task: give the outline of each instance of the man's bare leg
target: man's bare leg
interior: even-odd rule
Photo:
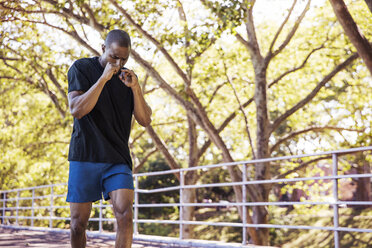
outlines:
[[[92,202],[87,202],[85,203],[70,203],[71,219],[71,233],[70,237],[71,245],[72,248],[84,248],[86,245],[86,232],[85,232],[90,215],[90,214],[92,207]]]
[[[110,197],[112,201],[114,212],[117,222],[117,233],[116,237],[115,248],[130,248],[132,243],[133,227],[133,205],[134,191],[129,189],[119,189],[109,193]]]

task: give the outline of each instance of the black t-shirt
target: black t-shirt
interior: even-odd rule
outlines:
[[[106,84],[103,89],[95,106],[91,112],[79,119],[74,118],[73,129],[70,143],[68,159],[70,161],[98,162],[105,163],[123,163],[128,164],[132,169],[132,162],[128,145],[128,141],[130,133],[132,116],[134,106],[133,93],[130,87],[127,87],[118,77],[117,73]],[[91,58],[83,58],[75,61],[68,71],[68,92],[75,91],[88,91],[91,86],[95,84],[102,74],[104,69],[100,64],[96,56]]]

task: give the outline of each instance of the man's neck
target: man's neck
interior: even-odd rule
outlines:
[[[104,69],[106,64],[106,61],[103,61],[105,60],[101,57],[103,56],[99,56],[98,60],[102,68]]]

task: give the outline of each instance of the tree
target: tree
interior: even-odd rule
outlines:
[[[276,79],[272,83],[268,83],[267,76],[269,65],[277,56],[281,54],[295,36],[300,24],[303,20],[310,7],[310,1],[307,1],[306,5],[281,42],[280,46],[275,45],[290,17],[297,1],[294,1],[287,15],[268,45],[266,43],[267,50],[266,54],[262,53],[263,48],[258,39],[253,16],[253,8],[256,1],[225,1],[222,5],[215,1],[209,1],[203,0],[202,2],[220,19],[221,25],[229,25],[237,40],[244,45],[249,52],[254,72],[255,94],[251,101],[254,101],[256,106],[256,145],[254,153],[257,159],[269,157],[274,151],[277,145],[273,145],[274,150],[270,148],[270,139],[292,115],[304,108],[317,96],[320,91],[336,74],[345,69],[359,56],[355,53],[335,65],[333,69],[323,76],[307,94],[290,108],[270,119],[267,90],[276,84],[286,76],[300,68],[302,66],[285,71]],[[272,185],[266,184],[264,185],[257,185],[254,190],[248,190],[251,200],[256,201],[268,201],[269,193]],[[257,180],[271,179],[271,169],[269,163],[257,163],[255,166],[255,174],[254,178]],[[268,213],[264,207],[253,207],[253,223],[268,223]],[[268,245],[269,235],[268,229],[258,229],[257,234],[251,233],[250,234],[256,244]],[[246,38],[235,30],[238,25],[244,23],[246,31]],[[302,64],[305,65],[310,55],[317,50],[321,49],[324,44],[319,47],[312,50]],[[301,131],[292,133],[289,137],[297,136]],[[305,132],[315,130],[311,128],[303,131]]]
[[[372,46],[365,36],[361,33],[348,10],[346,5],[345,5],[344,1],[340,0],[330,0],[330,2],[336,15],[338,20],[342,26],[345,32],[357,50],[359,55],[364,61],[372,76]]]
[[[365,0],[366,3],[368,7],[372,14],[372,0]]]

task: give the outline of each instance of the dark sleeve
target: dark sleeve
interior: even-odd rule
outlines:
[[[89,90],[90,86],[89,80],[88,79],[86,75],[78,68],[77,67],[76,63],[74,63],[70,68],[68,72],[68,92],[75,91],[83,91],[85,92]]]

